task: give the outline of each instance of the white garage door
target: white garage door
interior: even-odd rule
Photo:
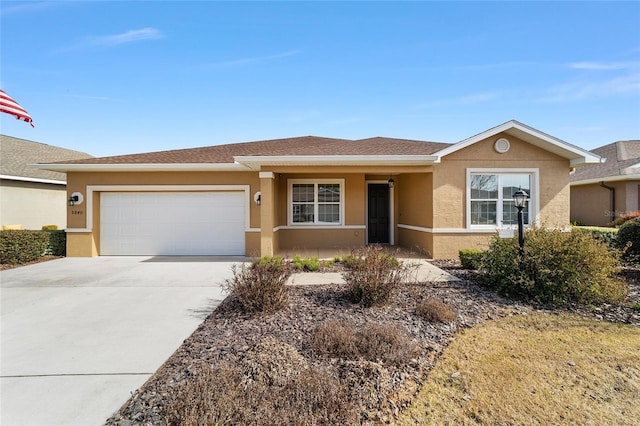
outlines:
[[[245,255],[245,192],[103,192],[101,196],[100,239],[100,255]]]

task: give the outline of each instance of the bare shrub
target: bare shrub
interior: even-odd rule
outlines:
[[[447,323],[455,321],[457,317],[457,312],[453,306],[443,301],[433,298],[426,298],[417,304],[415,311],[417,315],[431,322],[440,322]]]
[[[407,331],[400,327],[388,324],[379,324],[371,323],[359,328],[352,324],[332,320],[320,324],[315,330],[311,338],[311,345],[314,351],[322,356],[352,360],[364,360],[376,362],[381,362],[386,365],[402,365],[407,363],[418,354],[418,349],[411,336]]]
[[[385,304],[391,301],[398,286],[408,277],[412,267],[401,263],[394,257],[384,252],[381,246],[368,246],[353,251],[347,263],[348,270],[342,274],[349,288],[351,297],[354,302],[366,307]]]
[[[167,424],[172,426],[271,425],[277,424],[288,425],[352,425],[357,423],[353,402],[350,398],[349,390],[338,378],[319,368],[302,365],[299,361],[305,359],[290,346],[270,339],[255,346],[245,359],[236,364],[224,363],[214,367],[202,367],[185,383],[166,408]],[[273,354],[274,344],[283,346]],[[285,352],[285,358],[279,358]],[[295,365],[288,365],[293,360]],[[286,374],[279,373],[286,370]]]
[[[245,311],[250,313],[265,312],[274,312],[288,306],[286,282],[291,273],[291,268],[278,257],[262,258],[248,266],[245,264],[232,266],[233,278],[225,280],[224,289],[229,293],[232,299],[239,301]]]

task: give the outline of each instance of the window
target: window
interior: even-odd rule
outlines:
[[[290,181],[290,224],[295,225],[338,225],[342,224],[343,191],[343,180],[330,179],[330,180],[315,181],[307,180],[294,180]]]
[[[531,196],[533,173],[517,172],[469,172],[469,222],[471,226],[484,226],[517,225],[517,210],[512,196],[515,192],[521,189]],[[532,203],[530,198],[523,210],[523,218],[524,224],[529,224],[532,210]]]

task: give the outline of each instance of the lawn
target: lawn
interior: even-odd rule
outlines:
[[[475,425],[479,424],[522,425],[568,424],[595,425],[637,425],[640,417],[640,327],[603,322],[566,315],[535,313],[527,316],[515,316],[489,322],[461,333],[445,351],[430,374],[412,406],[398,420],[396,425]]]

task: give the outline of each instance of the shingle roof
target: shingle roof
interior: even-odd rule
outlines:
[[[570,178],[571,182],[587,181],[597,179],[610,178],[632,174],[640,174],[640,167],[638,167],[640,160],[640,140],[631,140],[627,141],[619,141],[591,150],[594,153],[606,159],[604,163],[577,168]]]
[[[63,164],[159,164],[194,163],[234,163],[234,156],[280,156],[347,155],[430,155],[452,144],[377,137],[358,140],[337,139],[312,136],[298,137],[195,148],[126,155],[75,160],[59,162]]]
[[[91,157],[89,154],[36,142],[4,135],[0,135],[0,175],[11,176],[30,179],[40,179],[66,181],[66,174],[64,173],[38,169],[30,167],[27,164],[46,163],[51,163],[66,160],[85,159]]]

